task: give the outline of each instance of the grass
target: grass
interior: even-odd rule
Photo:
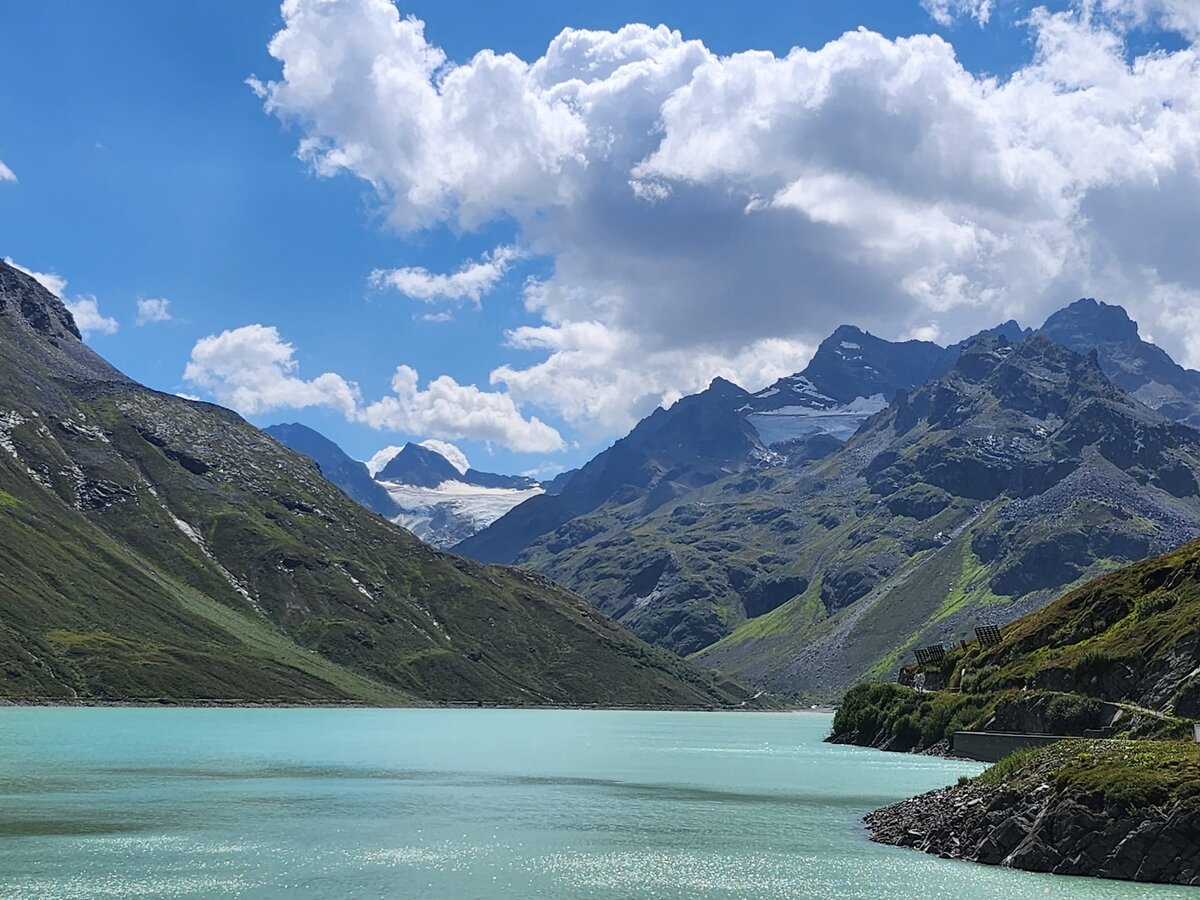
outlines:
[[[986,605],[1001,602],[1008,598],[999,597],[989,588],[988,581],[992,569],[981,561],[971,547],[970,531],[967,531],[960,542],[962,566],[958,578],[940,606],[930,619],[928,624],[933,625],[974,604]]]
[[[1045,747],[1019,750],[990,767],[973,781],[979,784],[1021,791],[1049,783],[1059,795],[1071,795],[1097,807],[1134,814],[1147,809],[1182,802],[1200,809],[1200,747],[1193,742],[1171,741],[1092,740],[1063,742]]]
[[[1200,747],[1192,742],[1158,741],[1098,741],[1058,751],[1063,763],[1053,777],[1062,790],[1076,790],[1102,797],[1106,802],[1133,811],[1174,801],[1200,802]]]
[[[995,763],[974,779],[978,783],[993,786],[1002,786],[1023,770],[1033,760],[1037,759],[1043,752],[1045,748],[1035,747],[1028,747],[1017,750]]]
[[[1072,681],[1078,693],[1091,693],[1113,700],[1139,700],[1142,681],[1149,687],[1157,673],[1168,672],[1174,648],[1180,643],[1194,640],[1200,627],[1200,542],[1195,542],[1168,554],[1125,567],[1070,591],[1044,609],[1009,626],[1002,644],[983,653],[980,662],[994,671],[982,687],[992,690],[1037,687],[1051,679]],[[1105,675],[1127,664],[1132,665],[1138,682],[1130,685],[1105,680]],[[1184,709],[1183,716],[1194,716],[1200,709]]]

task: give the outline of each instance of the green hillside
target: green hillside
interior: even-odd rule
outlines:
[[[538,576],[469,562],[428,548],[402,529],[365,510],[323,478],[314,462],[286,449],[227,410],[155,392],[129,381],[86,347],[62,303],[22,273],[0,263],[0,659],[0,697],[19,700],[215,700],[398,703],[421,701],[537,704],[732,705],[747,699],[742,688],[660,649],[651,648],[579,598]]]
[[[1200,540],[1172,552],[1132,565],[1065,594],[1045,608],[1007,626],[1001,644],[984,648],[975,643],[952,648],[937,671],[950,690],[921,694],[896,684],[878,683],[858,685],[848,692],[834,723],[834,739],[901,750],[926,748],[964,727],[1074,734],[1113,725],[1116,733],[1153,737],[1189,737],[1193,720],[1200,719]]]

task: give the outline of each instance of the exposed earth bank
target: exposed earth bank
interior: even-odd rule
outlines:
[[[1200,886],[1200,749],[1177,742],[1089,741],[1059,744],[1042,750],[1014,755],[974,779],[877,810],[864,818],[872,841],[917,849],[943,857],[1047,873]]]

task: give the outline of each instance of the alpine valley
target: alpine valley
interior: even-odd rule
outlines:
[[[223,408],[149,390],[125,377],[88,348],[63,303],[26,274],[0,262],[0,659],[0,699],[34,702],[167,701],[416,703],[429,701],[542,705],[724,706],[741,704],[750,695],[730,681],[643,642],[588,603],[533,572],[476,564],[429,547],[404,529],[365,509],[323,477],[318,466]],[[368,479],[353,496],[368,503],[383,496]]]
[[[824,342],[806,369],[753,395],[724,380],[655,413],[573,475],[559,494],[532,497],[454,549],[480,560],[520,564],[577,591],[641,636],[766,690],[794,698],[833,700],[862,676],[891,675],[909,649],[938,641],[956,642],[980,622],[1006,622],[1043,606],[1064,590],[1120,565],[1177,547],[1200,533],[1200,435],[1191,429],[1200,409],[1200,373],[1185,370],[1142,337],[1124,310],[1088,299],[1055,313],[1036,334],[1010,322],[947,349],[921,341],[892,343],[844,326]]]

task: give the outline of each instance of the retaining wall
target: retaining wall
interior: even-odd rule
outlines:
[[[984,762],[996,762],[1019,749],[1044,746],[1063,740],[1073,740],[1078,738],[1056,735],[989,732],[971,732],[961,731],[954,734],[952,748],[956,755]]]

